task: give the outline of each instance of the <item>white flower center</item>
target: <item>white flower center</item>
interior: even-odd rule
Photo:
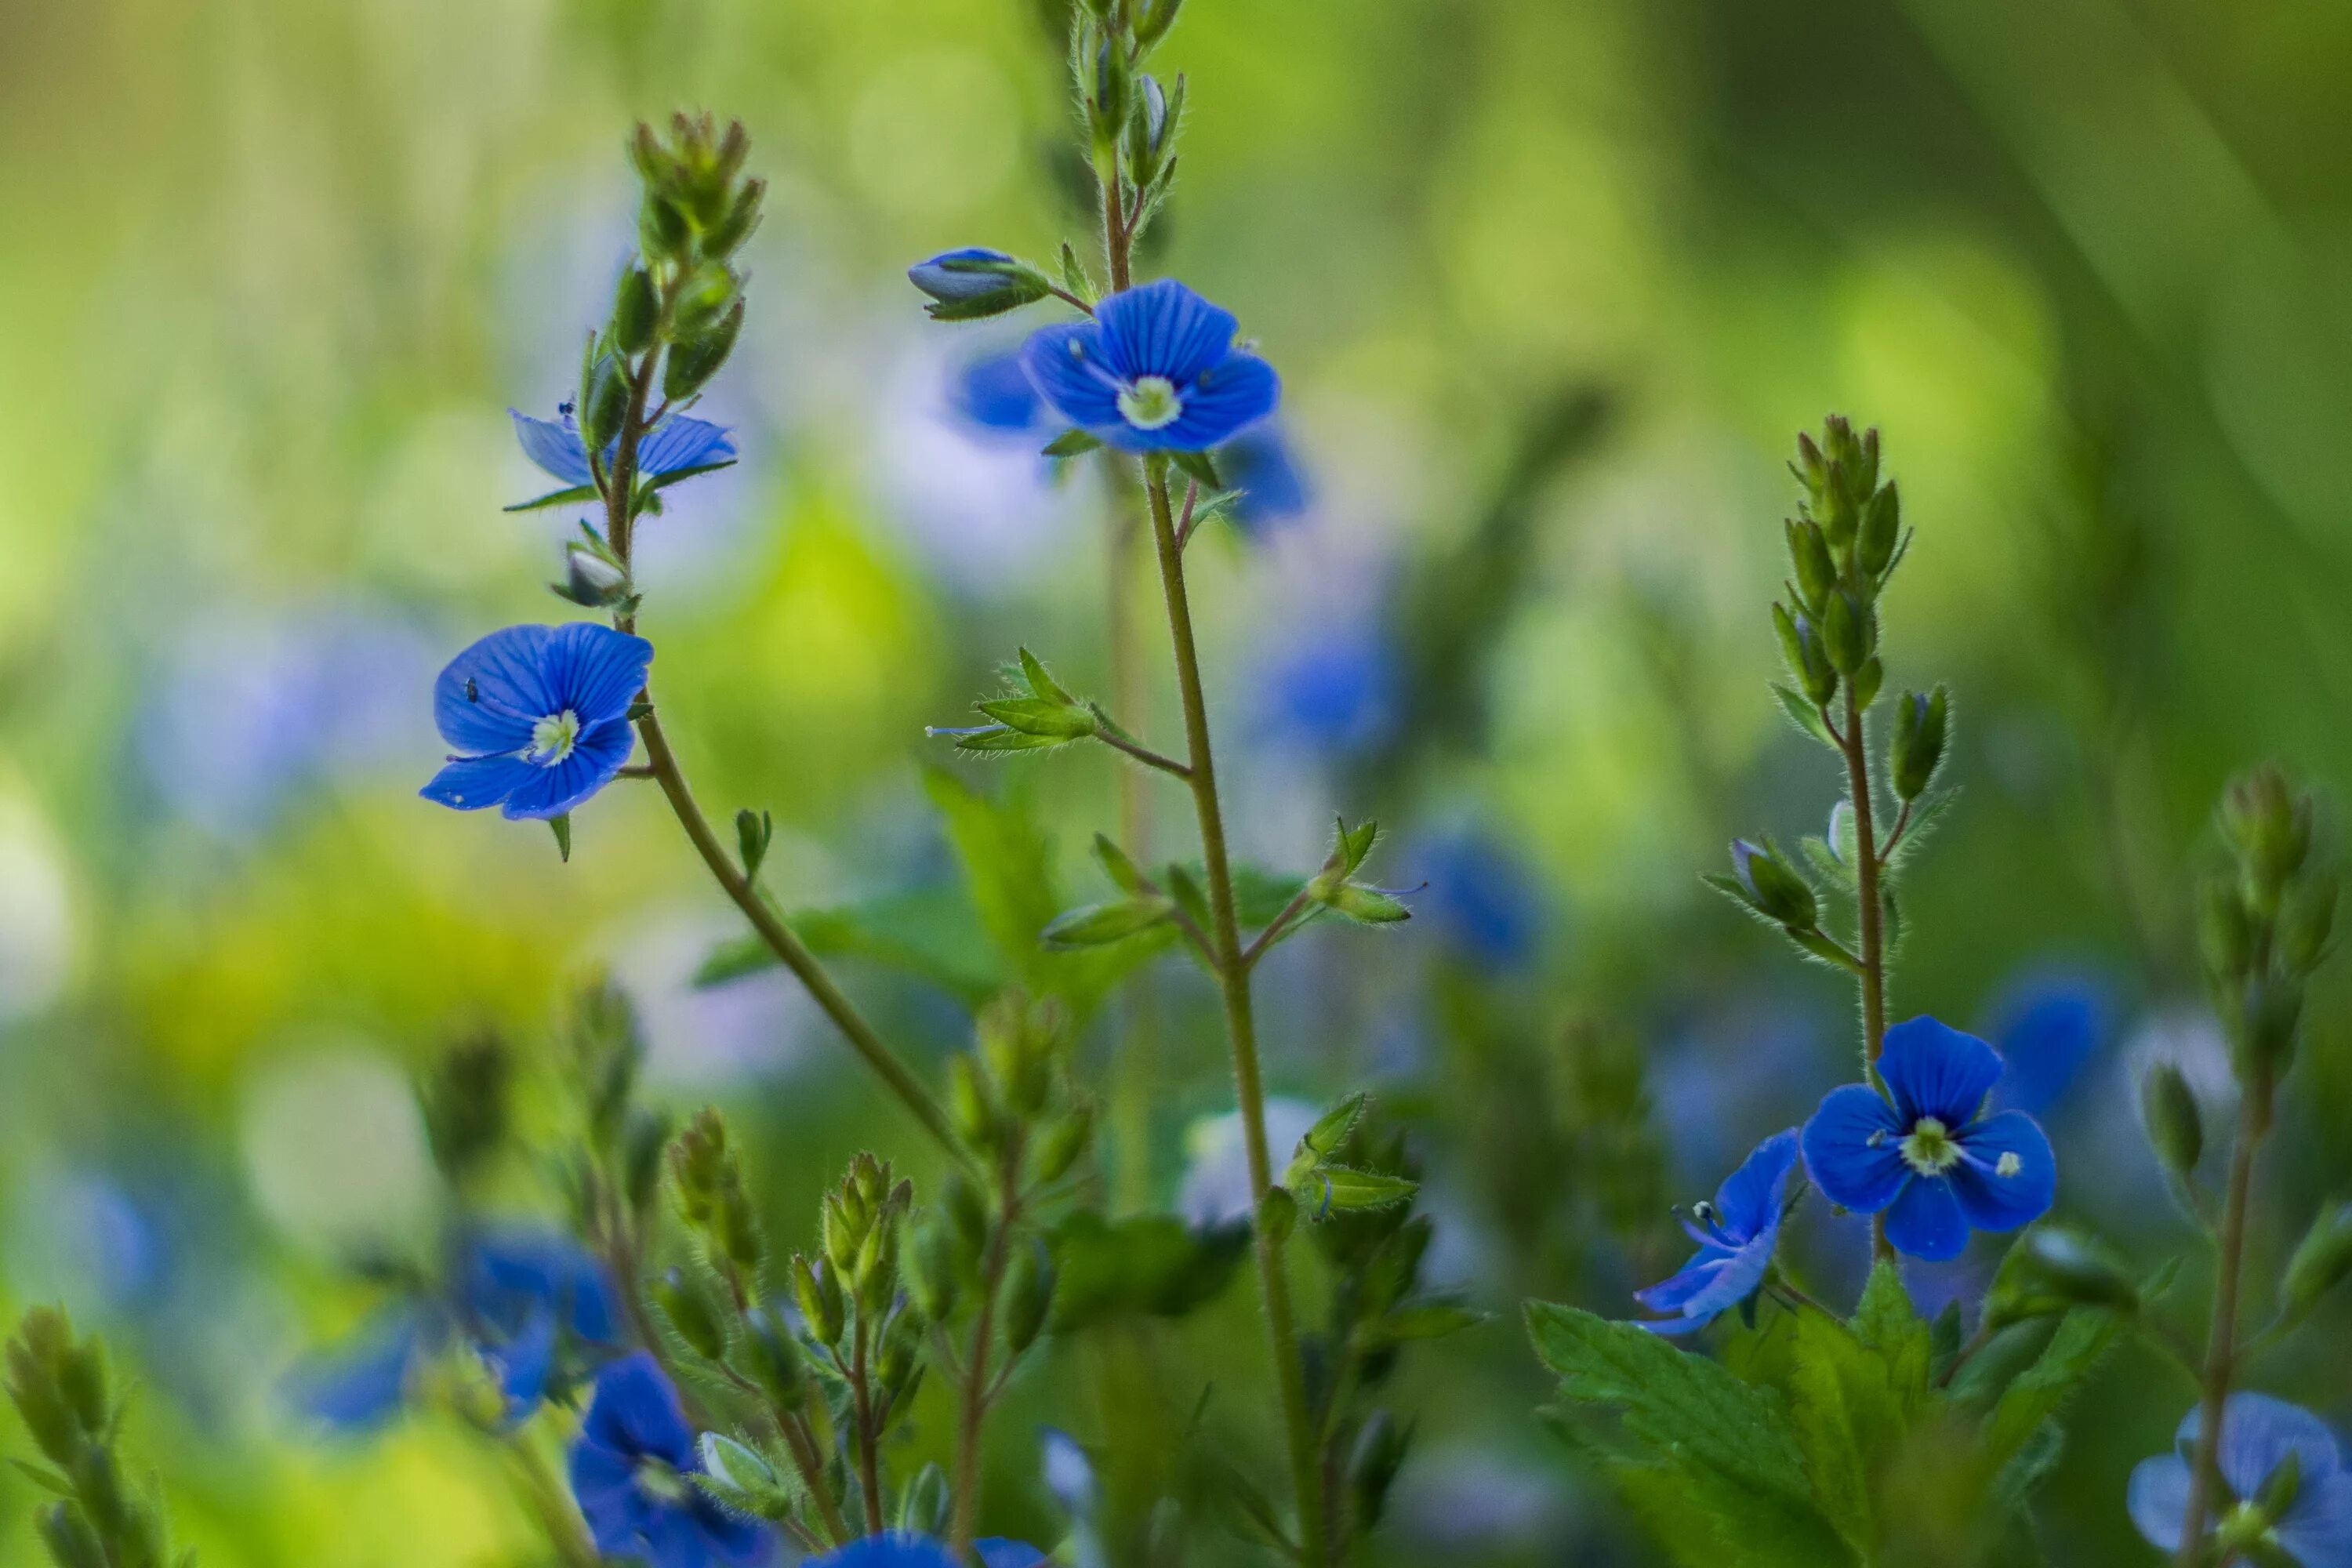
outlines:
[[[575,712],[568,709],[559,713],[543,717],[533,725],[530,742],[524,754],[526,760],[549,767],[559,764],[572,753],[577,742],[582,726]]]
[[[1173,423],[1182,414],[1182,403],[1172,382],[1160,375],[1144,375],[1119,392],[1117,402],[1120,414],[1130,426],[1141,430],[1156,430]]]
[[[1960,1160],[1961,1151],[1940,1119],[1930,1116],[1918,1119],[1912,1131],[1899,1144],[1899,1152],[1906,1163],[1920,1175],[1939,1176]]]

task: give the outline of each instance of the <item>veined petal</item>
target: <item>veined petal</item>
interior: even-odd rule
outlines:
[[[1689,1300],[1706,1288],[1734,1258],[1732,1251],[1710,1246],[1693,1257],[1680,1270],[1658,1284],[1633,1293],[1634,1302],[1654,1312],[1679,1312]]]
[[[634,743],[635,731],[623,721],[613,720],[582,731],[570,754],[550,767],[526,763],[532,775],[517,786],[504,803],[503,815],[510,820],[544,820],[571,811],[609,784],[627,760]]]
[[[1889,1242],[1898,1252],[1927,1261],[1945,1261],[1958,1257],[1965,1249],[1971,1231],[1948,1182],[1941,1177],[1913,1176],[1886,1212],[1886,1235]]]
[[[738,454],[729,431],[719,425],[680,415],[666,420],[660,427],[642,438],[638,452],[638,472],[655,477],[734,459]]]
[[[1093,321],[1047,326],[1032,334],[1021,350],[1021,365],[1039,395],[1061,418],[1099,436],[1111,429],[1128,429],[1118,409],[1119,379],[1106,357],[1102,330]]]
[[[290,1381],[292,1401],[308,1415],[336,1427],[355,1430],[374,1426],[390,1418],[402,1405],[408,1375],[423,1339],[423,1321],[415,1311],[404,1309],[378,1321],[351,1343],[297,1371]]]
[[[1947,1173],[1962,1211],[1972,1229],[1999,1232],[2017,1229],[2047,1213],[2054,1199],[2057,1169],[2050,1142],[2038,1124],[2022,1111],[2008,1110],[1962,1129],[1958,1139],[1966,1157]]]
[[[503,805],[543,771],[516,753],[484,757],[453,759],[419,792],[425,798],[455,809],[470,811]]]
[[[1762,1142],[1719,1187],[1715,1198],[1722,1226],[1728,1235],[1744,1243],[1779,1222],[1785,1198],[1786,1181],[1800,1157],[1800,1131],[1792,1127]]]
[[[2352,1476],[2340,1471],[2301,1483],[2294,1501],[2275,1527],[2282,1544],[2303,1568],[2352,1568]]]
[[[699,1467],[693,1438],[672,1385],[650,1355],[641,1351],[608,1364],[596,1377],[594,1396],[583,1428],[583,1445],[604,1447],[624,1456],[660,1458],[680,1470]]]
[[[2189,1464],[2175,1455],[2163,1455],[2143,1460],[2134,1468],[2127,1486],[2126,1503],[2128,1513],[2145,1539],[2168,1553],[2178,1550],[2183,1531],[2192,1479]]]
[[[1876,1213],[1895,1201],[1910,1172],[1898,1152],[1902,1129],[1894,1110],[1869,1086],[1856,1084],[1832,1089],[1803,1128],[1800,1140],[1811,1181],[1834,1204],[1855,1212]]]
[[[452,658],[435,680],[435,715],[437,728],[446,742],[465,752],[482,755],[521,750],[530,743],[532,724],[551,711],[551,694],[545,674],[545,653],[557,628],[538,624],[508,626],[478,639]]]
[[[1170,450],[1203,450],[1214,447],[1273,414],[1281,395],[1278,376],[1266,362],[1251,354],[1233,353],[1190,384],[1181,384],[1182,411],[1176,421],[1150,434],[1156,447]]]
[[[2304,1485],[2337,1473],[2342,1467],[2335,1437],[2325,1422],[2301,1407],[2269,1395],[2249,1392],[2231,1394],[2225,1405],[2217,1465],[2233,1497],[2242,1500],[2254,1498],[2291,1452],[2298,1458]],[[2193,1453],[2201,1427],[2201,1408],[2193,1406],[2184,1417],[2177,1436],[2177,1446],[2183,1454]]]
[[[1105,353],[1119,378],[1130,381],[1144,375],[1160,375],[1181,386],[1192,382],[1227,358],[1237,323],[1234,317],[1173,279],[1164,279],[1109,296],[1097,306],[1096,319],[1102,331]]]
[[[1706,1321],[1729,1310],[1754,1293],[1761,1285],[1771,1264],[1778,1239],[1777,1223],[1741,1247],[1701,1290],[1687,1300],[1681,1308],[1685,1316]]]
[[[593,622],[571,622],[554,629],[544,654],[550,706],[535,718],[569,709],[576,714],[583,731],[624,715],[642,688],[655,649],[648,640]]]
[[[541,468],[570,487],[593,484],[593,477],[584,445],[576,431],[568,425],[530,417],[509,408],[518,439],[526,457]]]
[[[1948,1129],[1958,1129],[1972,1120],[2001,1073],[2000,1058],[1986,1042],[1923,1016],[1888,1028],[1878,1067],[1906,1128],[1922,1117],[1937,1117]]]

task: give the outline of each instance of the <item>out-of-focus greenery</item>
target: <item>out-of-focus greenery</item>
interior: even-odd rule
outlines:
[[[1261,543],[1210,538],[1193,558],[1231,809],[1253,860],[1311,869],[1333,810],[1381,816],[1423,915],[1400,933],[1310,932],[1269,962],[1261,987],[1274,1087],[1309,1100],[1364,1080],[1414,1135],[1440,1229],[1432,1265],[1498,1312],[1531,1293],[1615,1312],[1676,1255],[1665,1213],[1851,1075],[1852,1005],[1700,888],[1734,831],[1811,832],[1833,781],[1764,696],[1789,437],[1833,407],[1883,426],[1918,540],[1889,608],[1904,626],[1887,684],[1952,681],[1960,802],[1916,867],[1893,1008],[1991,1028],[2018,975],[2080,975],[2102,1000],[2094,1055],[2050,1110],[2061,1200],[2153,1258],[2189,1250],[2134,1129],[2133,1052],[2206,1049],[2184,892],[2223,775],[2261,754],[2337,791],[2351,778],[2352,168],[2338,152],[2352,11],[2304,0],[2253,9],[2158,1],[1192,0],[1166,54],[1192,80],[1182,184],[1152,261],[1234,308],[1278,366],[1315,504]],[[952,879],[920,767],[1034,798],[1083,890],[1085,827],[1113,820],[1110,756],[972,765],[925,746],[1022,639],[1081,689],[1106,685],[1101,497],[955,426],[945,379],[990,333],[929,327],[898,269],[936,249],[1083,236],[1049,0],[99,0],[9,9],[0,70],[0,1305],[63,1299],[145,1382],[130,1436],[162,1473],[177,1533],[215,1568],[425,1568],[533,1560],[528,1520],[459,1431],[420,1418],[377,1443],[319,1443],[278,1397],[293,1358],[366,1310],[350,1263],[415,1245],[435,1198],[408,1076],[456,1038],[496,1029],[525,1048],[550,1139],[561,1010],[583,976],[609,966],[653,1020],[655,1093],[685,1110],[716,1098],[758,1149],[772,1229],[799,1238],[822,1182],[862,1145],[932,1158],[781,980],[696,994],[686,978],[730,921],[650,791],[617,786],[581,814],[569,867],[542,832],[428,808],[430,674],[483,628],[559,613],[542,594],[566,515],[502,516],[534,488],[501,411],[555,404],[628,240],[625,126],[682,104],[742,116],[772,184],[745,342],[704,411],[736,427],[746,460],[657,519],[644,549],[667,711],[709,800],[775,811],[771,881],[812,906]],[[1404,1390],[1422,1433],[1376,1555],[1640,1563],[1645,1548],[1536,1423],[1546,1383],[1508,1319],[1423,1354]],[[1048,1417],[1116,1447],[1181,1428],[1251,1322],[1248,1290],[1118,1356],[1057,1350],[996,1426],[991,1528],[1050,1528],[1031,1434]],[[2053,1562],[2133,1562],[2123,1478],[2165,1444],[2191,1391],[2134,1352],[2086,1399],[2044,1514]],[[1121,1067],[1111,1018],[1087,1047],[1099,1077],[1149,1071],[1117,1155],[1129,1201],[1168,1202],[1195,1121],[1231,1105],[1210,995],[1171,970],[1157,1058]],[[2271,1181],[2290,1216],[2346,1183],[2352,1078],[2342,965],[2323,984]],[[859,997],[937,1060],[966,1026],[944,994],[853,969]],[[2352,1362],[2320,1331],[2250,1376],[2341,1418]],[[35,1488],[0,1476],[0,1561],[29,1554]],[[1274,1453],[1254,1403],[1215,1385],[1206,1409],[1244,1452]],[[551,1183],[521,1167],[499,1199],[551,1209]],[[1858,1279],[1862,1244],[1845,1231],[1813,1267]],[[1174,791],[1152,796],[1165,853],[1184,842]],[[1982,1259],[1912,1278],[1945,1295]],[[2294,1238],[2257,1234],[2258,1282]]]

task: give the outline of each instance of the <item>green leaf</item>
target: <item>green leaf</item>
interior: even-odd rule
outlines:
[[[1108,876],[1123,891],[1131,895],[1141,894],[1145,879],[1129,856],[1114,842],[1098,832],[1095,837],[1093,847],[1095,856]]]
[[[547,819],[559,849],[560,857],[563,862],[568,863],[572,850],[571,816],[566,813]]]
[[[1197,1233],[1173,1215],[1148,1214],[1114,1221],[1084,1211],[1065,1221],[1051,1238],[1056,1270],[1052,1315],[1054,1330],[1063,1331],[1125,1316],[1181,1317],[1221,1294],[1250,1245],[1251,1232],[1245,1224]]]
[[[1873,1488],[1928,1400],[1928,1331],[1916,1317],[1891,1265],[1875,1268],[1852,1328],[1812,1310],[1793,1314],[1788,1385],[1790,1422],[1804,1455],[1817,1505],[1857,1552],[1868,1552],[1880,1535]]]
[[[1041,940],[1050,948],[1079,948],[1104,945],[1139,934],[1172,919],[1173,902],[1163,897],[1146,897],[1082,907],[1062,914],[1042,930]]]
[[[1303,1208],[1317,1219],[1330,1212],[1349,1212],[1388,1208],[1408,1201],[1418,1189],[1418,1184],[1407,1178],[1328,1163],[1318,1164],[1297,1192]]]
[[[1055,437],[1042,448],[1042,455],[1054,458],[1072,458],[1100,448],[1104,443],[1082,429],[1071,428]]]
[[[1931,1384],[1934,1332],[1930,1325],[1917,1315],[1895,1266],[1883,1261],[1874,1268],[1851,1325],[1861,1341],[1879,1352],[1888,1364],[1891,1383],[1908,1405],[1916,1406],[1926,1395]]]
[[[1382,1344],[1444,1337],[1486,1321],[1490,1315],[1456,1305],[1436,1304],[1400,1309],[1391,1312],[1368,1328],[1367,1335],[1374,1343]]]
[[[1833,751],[1840,749],[1817,708],[1803,695],[1783,683],[1774,682],[1771,687],[1790,719],[1802,731]]]
[[[657,492],[691,479],[735,466],[737,459],[730,458],[723,460],[671,470],[648,477],[645,488],[648,494]]]
[[[1097,724],[1090,712],[1072,703],[1040,698],[1003,698],[982,700],[975,704],[978,710],[995,721],[1025,734],[1061,740],[1085,739],[1097,733]]]
[[[2040,1357],[2005,1387],[1992,1411],[1983,1441],[1987,1455],[1995,1464],[2006,1464],[2023,1450],[2040,1427],[2059,1416],[2112,1348],[2122,1331],[2124,1321],[2114,1310],[2082,1307],[2067,1314]]]
[[[1025,646],[1017,649],[1021,669],[1034,696],[1041,700],[1066,706],[1077,706],[1077,700],[1055,681],[1045,667]]]
[[[501,510],[511,513],[533,510],[589,500],[597,498],[597,492],[593,485],[583,485],[552,491],[529,500],[506,506]]]
[[[1208,453],[1194,451],[1171,451],[1167,455],[1176,467],[1205,492],[1216,492],[1224,489],[1213,458]]]
[[[1368,1101],[1368,1094],[1359,1091],[1346,1097],[1323,1114],[1303,1137],[1302,1145],[1318,1157],[1328,1158],[1339,1152],[1360,1123]]]
[[[1078,298],[1091,303],[1098,298],[1093,282],[1070,243],[1065,239],[1058,253],[1063,286]]]
[[[1007,726],[997,726],[959,735],[956,740],[957,750],[979,752],[1003,752],[1051,749],[1074,743],[1079,737],[1062,735],[1031,733]]]

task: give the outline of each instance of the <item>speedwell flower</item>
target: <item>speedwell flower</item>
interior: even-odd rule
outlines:
[[[1980,1116],[1986,1098],[2001,1075],[2001,1059],[1987,1043],[1922,1016],[1888,1029],[1878,1067],[1893,1103],[1868,1085],[1846,1085],[1829,1093],[1802,1131],[1802,1152],[1811,1179],[1833,1204],[1859,1213],[1886,1212],[1886,1237],[1897,1250],[1926,1260],[1948,1260],[1963,1251],[1971,1230],[2013,1231],[2045,1214],[2054,1199],[2055,1158],[2040,1125],[2021,1110]]]
[[[957,1559],[940,1542],[928,1536],[894,1531],[866,1537],[850,1542],[824,1556],[809,1559],[803,1568],[961,1568]],[[1044,1553],[1032,1545],[1003,1538],[982,1538],[971,1544],[983,1568],[1035,1568],[1045,1561]]]
[[[421,792],[426,798],[463,811],[502,805],[509,819],[545,819],[565,814],[600,790],[625,763],[633,742],[627,711],[643,686],[654,648],[647,640],[592,623],[577,622],[557,626],[524,624],[488,635],[461,653],[442,671],[435,685],[436,721],[441,734],[458,752]]]
[[[2219,1561],[2253,1561],[2255,1549],[2284,1555],[2304,1568],[2333,1568],[2352,1562],[2352,1475],[2344,1471],[2336,1438],[2321,1420],[2295,1405],[2258,1393],[2239,1393],[2227,1399],[2216,1458],[2227,1496],[2218,1500],[2207,1530],[2217,1538]],[[2191,1465],[2201,1428],[2201,1408],[2191,1408],[2178,1429],[2174,1453],[2144,1459],[2132,1472],[2126,1498],[2130,1516],[2146,1539],[2168,1553],[2179,1550],[2192,1483]]]
[[[640,1352],[611,1363],[598,1375],[593,1402],[570,1457],[572,1488],[599,1552],[613,1560],[643,1562],[649,1568],[712,1568],[713,1564],[750,1565],[769,1560],[774,1541],[764,1526],[723,1508],[690,1479],[703,1468],[699,1452],[673,1387],[650,1356]]]
[[[1272,413],[1279,398],[1279,379],[1265,360],[1233,346],[1236,319],[1173,279],[1163,279],[1112,295],[1099,303],[1093,320],[1043,328],[1032,335],[1023,349],[1023,363],[1040,394],[1059,416],[1108,445],[1130,452],[1203,450],[1216,447]]]
[[[735,461],[738,453],[726,427],[686,416],[673,416],[640,438],[635,470],[646,478],[658,479],[723,467]],[[593,479],[584,443],[578,431],[571,404],[559,407],[559,422],[540,419],[509,409],[523,454],[548,474],[572,488],[590,487]],[[608,470],[618,446],[617,437],[601,455]]]
[[[1759,1289],[1772,1262],[1786,1206],[1785,1188],[1798,1158],[1799,1133],[1794,1127],[1763,1141],[1719,1187],[1712,1204],[1701,1203],[1682,1223],[1700,1249],[1680,1271],[1656,1286],[1635,1293],[1634,1300],[1646,1310],[1673,1315],[1639,1325],[1661,1334],[1676,1335],[1695,1331],[1747,1300]]]

